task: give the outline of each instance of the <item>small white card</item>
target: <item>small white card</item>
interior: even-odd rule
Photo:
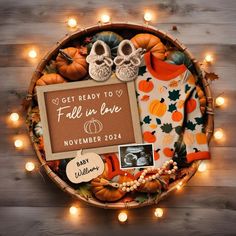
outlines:
[[[103,173],[104,169],[104,163],[102,159],[98,154],[94,153],[88,153],[82,154],[82,150],[78,150],[76,157],[67,164],[66,169],[66,174],[68,178],[72,183],[76,183],[77,184],[83,182],[87,182],[97,177]]]

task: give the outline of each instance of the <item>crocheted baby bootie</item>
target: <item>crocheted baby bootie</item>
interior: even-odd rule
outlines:
[[[114,62],[116,66],[116,76],[122,81],[131,81],[135,79],[138,75],[139,65],[140,67],[143,50],[141,48],[137,49],[134,47],[133,43],[129,40],[124,40],[118,45],[117,57],[115,57]]]
[[[113,62],[111,58],[111,52],[109,46],[104,42],[100,40],[97,40],[93,45],[91,49],[90,53],[86,58],[86,60],[89,64],[89,74],[91,78],[97,81],[104,81],[108,79],[111,75]]]

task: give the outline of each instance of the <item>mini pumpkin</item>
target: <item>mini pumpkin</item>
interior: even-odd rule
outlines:
[[[112,186],[107,184],[109,182],[108,173],[108,165],[109,164],[105,163],[105,169],[103,173],[103,174],[96,178],[91,181],[91,189],[96,198],[102,201],[109,202],[113,202],[117,201],[123,197],[125,196],[126,192],[122,191],[120,188],[116,188]],[[122,175],[117,175],[113,178],[116,179],[119,184],[126,182],[128,182],[134,180],[134,179],[127,175],[128,176]]]
[[[146,50],[148,52],[149,50],[152,54],[152,55],[161,60],[163,60],[165,59],[165,55],[166,49],[164,45],[158,37],[151,34],[146,33],[142,33],[134,36],[131,40],[131,41],[137,49],[138,48],[142,48]]]
[[[196,140],[198,144],[203,145],[201,144],[206,144],[207,142],[207,138],[205,134],[203,133],[197,133],[196,136]]]
[[[176,110],[176,112],[175,110],[172,114],[172,120],[176,122],[177,122],[181,121],[183,117],[182,113]]]
[[[150,143],[154,143],[156,140],[155,131],[152,132],[146,131],[143,133],[143,138],[145,142]]]
[[[172,50],[174,51],[170,51],[166,53],[167,57],[167,62],[169,62],[173,64],[179,65],[184,64],[187,68],[191,70],[193,67],[193,65],[190,59],[186,54],[182,52],[177,50]]]
[[[159,102],[159,100],[154,100],[150,103],[149,108],[149,112],[154,115],[160,117],[161,117],[165,114],[167,109],[167,105],[163,102],[166,101],[162,98]]]
[[[160,158],[160,154],[159,153],[160,149],[156,149],[154,152],[154,159],[155,161],[159,159]]]
[[[45,74],[39,78],[36,82],[36,86],[41,86],[53,84],[65,83],[66,82],[64,78],[60,75],[56,73],[52,73],[48,74]]]
[[[141,184],[137,190],[137,191],[141,192],[150,193],[155,193],[161,190],[162,189],[167,189],[167,186],[169,181],[169,177],[166,175],[162,175],[160,179],[161,180],[157,179],[149,181],[147,181],[143,184]],[[156,173],[150,173],[145,176],[145,179],[154,174]]]
[[[59,50],[59,53],[56,59],[56,65],[57,69],[61,75],[69,79],[70,80],[74,81],[82,79],[87,73],[88,65],[86,61],[86,57],[82,55],[81,54],[79,48],[69,47],[68,48],[62,49]]]
[[[194,134],[191,132],[189,132],[185,131],[183,137],[184,143],[187,145],[191,145],[189,146],[193,145],[194,141],[195,143]]]
[[[97,41],[98,40],[100,40],[106,43],[109,47],[111,51],[112,58],[116,57],[117,55],[117,50],[120,43],[123,39],[123,37],[122,37],[116,33],[115,33],[111,31],[102,31],[104,32],[100,32],[94,35],[90,44],[88,44],[88,51],[90,51],[93,43]]]
[[[165,156],[169,158],[173,157],[174,153],[174,150],[171,148],[167,147],[163,149],[163,152]]]
[[[154,85],[152,81],[150,81],[151,79],[151,77],[150,77],[145,80],[143,80],[139,81],[138,86],[139,90],[143,92],[148,93],[152,91],[154,87]]]

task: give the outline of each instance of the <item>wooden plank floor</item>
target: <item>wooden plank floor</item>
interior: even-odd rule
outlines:
[[[0,235],[84,235],[175,235],[236,235],[236,141],[235,137],[236,129],[236,25],[236,0],[230,0],[142,0],[91,0],[87,1],[69,0],[60,1],[52,0],[0,0],[0,135]],[[223,92],[227,98],[226,107],[216,110],[215,126],[224,128],[226,137],[223,142],[211,141],[212,161],[208,162],[209,170],[203,174],[197,173],[185,188],[161,202],[159,206],[164,208],[164,217],[160,220],[154,219],[153,212],[155,206],[139,209],[129,210],[129,222],[123,226],[117,222],[117,211],[98,209],[80,203],[80,210],[78,218],[71,218],[68,214],[68,206],[73,203],[73,199],[64,193],[53,184],[44,173],[27,174],[24,170],[24,163],[28,160],[37,160],[27,136],[23,118],[20,122],[22,126],[12,127],[7,118],[10,112],[17,111],[28,86],[37,61],[29,61],[25,55],[25,49],[33,46],[38,48],[41,56],[57,41],[68,32],[65,22],[67,17],[73,15],[78,16],[80,27],[84,27],[95,24],[101,12],[106,11],[111,13],[113,21],[126,21],[142,23],[142,12],[148,8],[157,13],[153,25],[172,34],[189,47],[198,60],[203,60],[205,52],[212,52],[215,58],[215,62],[208,70],[214,71],[220,75],[220,80],[213,83],[213,94],[217,95]],[[24,136],[26,144],[25,149],[21,151],[15,151],[12,140],[18,135]],[[177,32],[171,31],[173,24],[179,28]]]

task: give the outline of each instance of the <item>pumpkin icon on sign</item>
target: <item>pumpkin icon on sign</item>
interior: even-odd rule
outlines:
[[[99,120],[92,118],[92,119],[84,123],[84,131],[88,134],[96,134],[102,131],[103,127],[103,125]]]

